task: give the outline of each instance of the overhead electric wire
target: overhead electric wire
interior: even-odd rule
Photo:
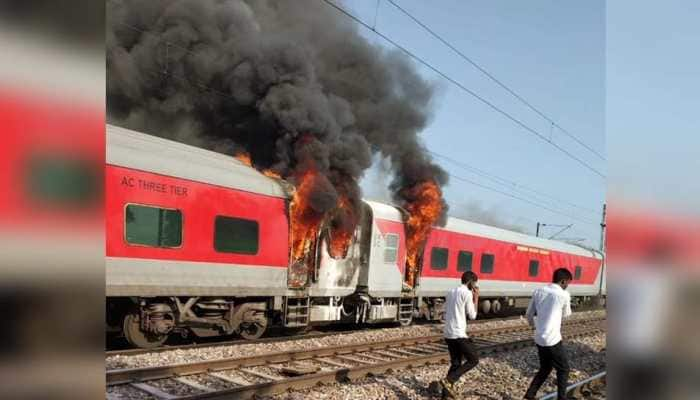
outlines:
[[[570,224],[568,225],[567,225],[560,230],[558,231],[554,234],[549,237],[548,238],[548,239],[552,239],[568,229],[570,229],[573,225],[574,224]]]
[[[451,163],[460,167],[465,170],[481,176],[503,186],[508,186],[523,193],[523,189],[536,194],[542,197],[549,198],[550,201],[559,202],[592,214],[598,215],[599,212],[589,208],[570,202],[531,188],[516,182],[496,175],[485,171],[478,168],[436,152],[430,150],[426,150],[435,157],[441,158]]]
[[[339,6],[328,0],[322,0],[327,4],[374,33],[419,63],[431,70],[470,95],[532,134],[546,142],[583,166],[601,177],[605,179],[605,175],[592,166],[537,131],[475,92],[465,86],[420,57],[413,53],[390,38]]]
[[[556,121],[546,115],[528,101],[505,84],[484,68],[462,52],[424,23],[392,0],[386,0],[392,5],[401,12],[412,20],[430,34],[441,42],[455,53],[485,75],[491,80],[508,92],[526,106],[539,115],[553,126],[557,128],[579,144],[594,154],[602,160],[607,160],[604,156],[559,125]],[[376,16],[375,18],[375,26],[376,24]]]
[[[475,181],[455,175],[451,175],[451,178],[491,191],[495,192],[508,197],[527,203],[534,206],[565,217],[587,224],[592,225],[598,225],[597,223],[572,215],[565,213],[542,204],[521,197],[504,191],[496,188],[491,187]]]
[[[377,0],[376,3],[375,12],[374,16],[373,25],[372,30],[373,28],[373,31],[376,26],[377,19],[381,0]]]

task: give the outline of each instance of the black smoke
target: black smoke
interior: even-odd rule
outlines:
[[[508,222],[504,217],[504,213],[497,207],[486,207],[480,203],[475,201],[471,201],[457,205],[452,208],[452,215],[455,217],[482,224],[504,229],[521,233],[528,233],[528,230],[522,225]]]
[[[411,62],[401,54],[370,44],[350,21],[320,0],[275,1],[271,0],[113,0],[107,2],[107,91],[108,121],[115,124],[230,154],[246,150],[257,168],[270,168],[293,181],[308,167],[316,168],[331,185],[323,185],[324,194],[316,206],[320,213],[330,211],[339,195],[345,196],[357,210],[360,203],[359,180],[377,153],[389,160],[394,177],[391,188],[399,205],[411,200],[401,197],[405,190],[425,180],[435,180],[441,187],[447,183],[447,174],[431,160],[417,136],[429,120],[434,87],[420,76]]]

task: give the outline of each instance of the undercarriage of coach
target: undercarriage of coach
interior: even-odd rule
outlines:
[[[262,336],[269,324],[266,301],[262,301],[219,298],[187,297],[160,297],[158,298],[143,298],[117,299],[108,304],[108,317],[113,313],[117,313],[118,317],[111,315],[112,324],[121,321],[121,329],[126,340],[134,346],[144,348],[160,347],[171,335],[206,337],[237,334],[246,339],[255,339]]]
[[[530,298],[498,297],[489,297],[480,299],[477,311],[479,316],[502,316],[511,312],[519,307],[526,307]],[[431,321],[440,321],[444,319],[445,311],[445,297],[424,297],[419,299],[418,317]]]

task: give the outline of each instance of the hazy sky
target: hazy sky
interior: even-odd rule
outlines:
[[[467,1],[447,0],[432,2],[416,0],[393,0],[419,19],[581,141],[605,156],[605,5],[603,1],[562,2],[553,0],[505,1]],[[495,176],[489,178],[440,158],[435,158],[453,176],[445,193],[454,216],[486,214],[485,219],[499,218],[502,223],[520,226],[533,233],[537,221],[549,224],[574,224],[572,229],[559,236],[563,238],[586,238],[586,244],[598,246],[600,212],[605,196],[606,180],[591,171],[426,68],[420,68],[425,78],[435,83],[439,89],[435,100],[432,123],[421,135],[428,149]],[[606,175],[606,162],[573,141],[516,99],[423,30],[386,0],[380,0],[376,21],[376,29],[534,129],[551,138],[557,144]],[[346,0],[342,5],[368,24],[373,24],[377,3],[373,0]],[[363,186],[369,197],[378,196],[375,183],[383,179],[375,170],[366,177]],[[361,27],[361,31],[370,40],[383,46],[392,47],[371,31]],[[477,186],[474,182],[529,201],[523,201]],[[542,230],[545,237],[557,232],[557,227]],[[527,188],[513,187],[511,181]]]
[[[700,42],[700,29],[698,22],[700,3],[694,0],[675,0],[662,2],[622,0],[610,3],[607,16],[609,29],[607,44],[608,79],[607,84],[609,147],[614,156],[611,162],[611,195],[648,206],[661,206],[662,210],[700,215],[700,181],[696,178],[700,167],[698,133],[700,129],[700,90],[698,46]]]

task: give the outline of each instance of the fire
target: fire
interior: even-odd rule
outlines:
[[[281,175],[271,169],[266,169],[261,171],[265,176],[272,178],[278,179],[282,179]]]
[[[292,254],[292,260],[302,260],[315,243],[318,234],[324,222],[330,221],[329,252],[333,258],[344,258],[351,243],[356,225],[356,213],[348,197],[340,194],[333,209],[325,211],[320,211],[313,208],[309,201],[314,191],[318,191],[324,178],[314,169],[309,169],[303,173],[297,183],[290,207]],[[318,192],[314,195],[318,198]]]
[[[249,154],[245,152],[242,152],[235,155],[234,154],[234,158],[235,158],[246,165],[250,167],[252,167],[252,160],[250,154]]]
[[[310,246],[314,243],[317,233],[324,216],[312,208],[309,200],[319,175],[317,171],[313,169],[307,169],[298,180],[295,192],[290,206],[291,234],[292,247],[291,251],[293,260],[300,260],[308,251]]]
[[[414,286],[418,263],[419,256],[432,226],[438,219],[442,212],[442,193],[440,187],[433,181],[424,181],[410,188],[405,189],[407,192],[405,197],[413,199],[404,206],[410,216],[406,222],[407,244],[407,264],[406,283],[412,287]]]
[[[335,208],[332,212],[324,212],[314,209],[309,200],[324,179],[314,167],[309,167],[295,179],[296,185],[290,206],[291,241],[292,245],[291,252],[292,260],[300,260],[305,257],[314,244],[320,228],[327,216],[332,216],[332,220],[329,247],[329,252],[333,258],[342,258],[346,254],[353,235],[356,223],[355,212],[347,196],[340,195]],[[246,152],[240,152],[233,157],[248,166],[253,167],[250,154]],[[281,174],[271,169],[264,169],[259,171],[270,178],[282,179]]]
[[[338,201],[330,236],[329,251],[330,255],[334,258],[344,258],[346,255],[353,236],[356,223],[356,217],[355,212],[347,196],[341,195]]]
[[[241,152],[233,156],[237,159],[237,160],[250,167],[253,167],[252,159],[249,153],[245,152]],[[282,176],[277,172],[271,169],[266,169],[259,171],[268,177],[278,179],[282,179]]]

